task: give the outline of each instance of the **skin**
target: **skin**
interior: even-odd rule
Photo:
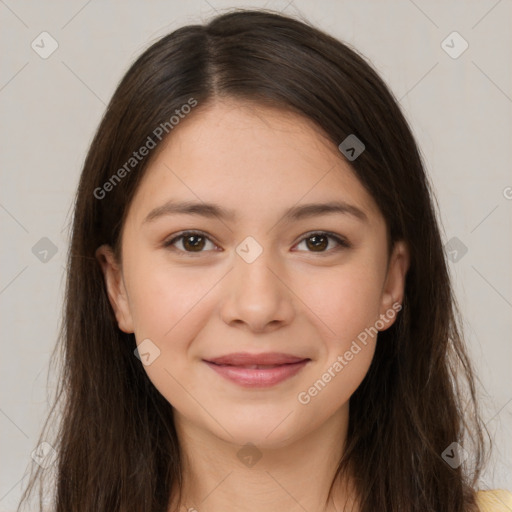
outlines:
[[[385,221],[372,197],[363,187],[335,145],[328,141],[312,122],[300,116],[261,105],[231,100],[218,100],[182,120],[155,155],[133,199],[122,232],[122,261],[116,260],[109,246],[101,246],[96,253],[104,273],[107,291],[121,331],[134,333],[138,344],[149,338],[161,353],[145,370],[155,386],[173,406],[175,423],[184,457],[184,510],[193,507],[200,512],[219,511],[335,510],[332,501],[324,508],[329,487],[344,446],[349,416],[349,399],[364,378],[373,357],[377,337],[372,338],[308,404],[299,403],[298,394],[309,389],[365,329],[372,325],[395,304],[402,302],[409,255],[406,244],[400,241],[394,245],[389,261]],[[312,359],[298,374],[270,388],[243,388],[217,374],[202,360],[235,352],[281,352]],[[145,223],[148,213],[170,200],[212,202],[235,211],[236,220],[185,214],[163,215]],[[365,212],[366,222],[346,213],[325,214],[286,222],[283,212],[303,203],[322,203],[343,200]],[[264,251],[251,264],[238,255],[236,247],[250,235]],[[201,230],[207,238],[199,237],[200,253],[182,239],[169,248],[163,245],[185,230]],[[333,496],[337,510],[353,502],[348,483],[339,481]],[[317,250],[309,232],[329,231],[347,239],[352,246],[341,248],[333,238],[322,238]],[[249,454],[262,456],[253,467],[246,466],[236,454],[249,442],[254,445]],[[381,330],[390,328],[393,318]]]

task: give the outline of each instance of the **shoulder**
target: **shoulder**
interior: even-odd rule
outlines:
[[[495,490],[482,490],[477,492],[477,504],[481,512],[509,512],[512,508],[512,493],[506,490],[500,489]]]

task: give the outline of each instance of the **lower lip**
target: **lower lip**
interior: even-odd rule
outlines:
[[[251,369],[233,366],[222,366],[206,361],[204,362],[211,368],[225,378],[242,386],[247,387],[269,387],[277,384],[297,374],[310,360],[304,360],[296,363],[280,365],[273,368],[265,369]]]

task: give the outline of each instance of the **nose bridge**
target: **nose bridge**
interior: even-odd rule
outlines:
[[[279,288],[279,280],[275,277],[276,270],[280,265],[276,256],[268,244],[266,248],[252,236],[249,236],[236,247],[234,261],[234,276],[239,284],[254,291],[270,291],[268,287],[275,288]]]
[[[290,321],[293,311],[291,294],[285,284],[284,269],[274,251],[264,247],[252,237],[248,237],[236,247],[236,252],[233,259],[233,269],[229,281],[229,290],[225,297],[222,313],[225,322],[241,321],[256,330],[264,329],[266,325],[277,321],[284,322]]]

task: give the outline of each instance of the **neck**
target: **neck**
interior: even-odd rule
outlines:
[[[215,512],[219,511],[270,512],[294,509],[311,511],[334,512],[348,506],[350,510],[355,510],[352,496],[344,479],[337,477],[330,497],[329,490],[334,478],[338,464],[343,452],[348,424],[348,404],[317,429],[292,442],[283,441],[279,447],[269,447],[260,442],[258,446],[234,444],[213,435],[188,422],[175,411],[174,417],[182,454],[183,485],[181,502],[178,503],[177,488],[173,489],[170,512]]]

